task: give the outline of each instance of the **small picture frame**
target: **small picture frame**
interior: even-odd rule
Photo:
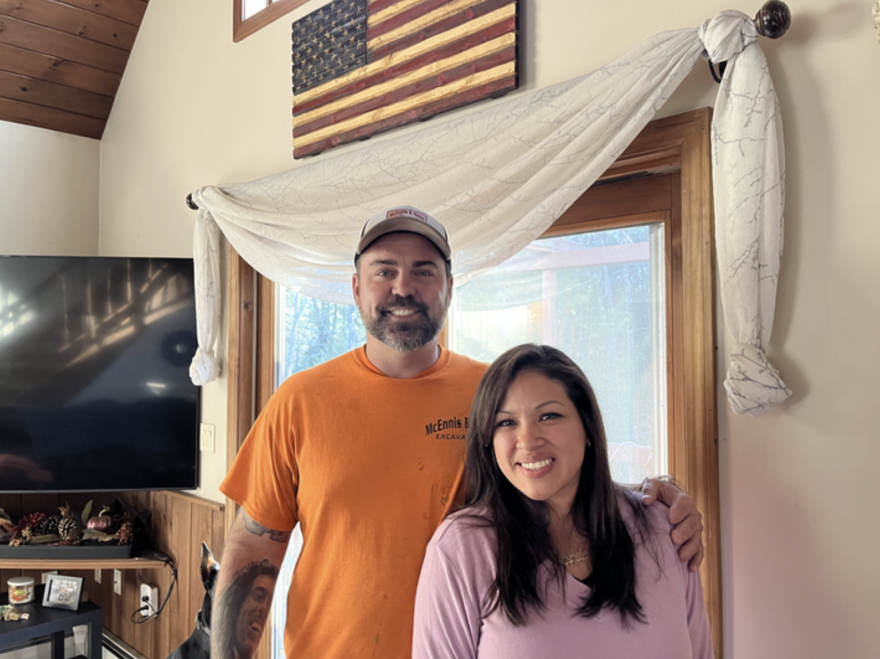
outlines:
[[[55,574],[51,574],[47,576],[47,580],[45,587],[42,606],[46,607],[66,609],[76,611],[78,608],[82,593],[83,577],[70,576]]]

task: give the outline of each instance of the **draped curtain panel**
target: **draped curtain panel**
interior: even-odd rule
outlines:
[[[704,53],[728,65],[716,102],[712,132],[717,248],[725,319],[737,345],[725,385],[735,412],[759,415],[790,394],[763,354],[771,333],[781,249],[784,176],[782,133],[778,104],[752,19],[739,12],[727,10],[698,28],[658,33],[610,64],[576,79],[486,105],[484,109],[345,154],[322,158],[292,170],[244,184],[203,187],[192,194],[199,210],[194,239],[199,347],[189,370],[194,383],[205,384],[220,374],[213,350],[220,322],[219,244],[221,232],[244,259],[267,278],[305,294],[332,302],[349,303],[354,247],[365,219],[388,207],[411,204],[439,217],[449,232],[456,286],[513,256],[545,231],[620,155],[658,111]]]

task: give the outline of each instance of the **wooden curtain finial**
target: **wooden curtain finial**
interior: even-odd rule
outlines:
[[[760,35],[771,39],[775,39],[779,38],[785,34],[791,25],[791,13],[788,6],[780,0],[768,0],[757,13],[755,17],[755,25]]]

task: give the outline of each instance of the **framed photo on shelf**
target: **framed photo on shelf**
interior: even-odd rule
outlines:
[[[47,575],[42,605],[46,607],[66,609],[76,611],[78,608],[82,593],[83,578],[79,577],[54,574]]]

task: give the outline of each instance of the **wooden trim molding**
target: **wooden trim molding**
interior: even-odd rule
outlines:
[[[259,359],[258,354],[269,353],[268,362],[272,361],[272,350],[260,347],[272,336],[271,329],[274,325],[273,284],[258,273],[230,247],[228,254],[228,290],[227,299],[229,312],[227,353],[228,425],[227,455],[228,469],[244,441],[260,410],[271,394],[271,389],[267,388],[266,359]],[[255,659],[270,659],[272,634],[264,633],[255,655]],[[225,521],[227,533],[239,509],[238,503],[226,498]]]
[[[256,289],[254,283],[255,271],[230,246],[228,252],[227,298],[228,318],[227,349],[227,425],[228,429],[227,452],[227,469],[231,466],[255,418],[254,408],[255,318]],[[231,527],[239,506],[233,501],[227,498],[226,512],[227,530]]]
[[[233,0],[233,41],[237,43],[284,15],[304,4],[309,0],[274,0],[264,9],[247,19],[243,19],[243,0]]]
[[[658,166],[664,172],[678,160],[681,195],[673,195],[673,217],[680,214],[681,236],[672,243],[673,252],[680,251],[681,272],[672,276],[672,305],[681,305],[680,324],[672,328],[675,349],[671,366],[674,395],[670,396],[672,425],[670,437],[675,446],[674,463],[670,463],[673,476],[694,499],[703,516],[706,557],[700,569],[716,655],[722,657],[723,637],[718,449],[717,427],[715,345],[714,232],[710,135],[711,109],[707,108],[652,122],[628,148],[606,174],[605,178],[631,173],[638,162],[649,172]]]

